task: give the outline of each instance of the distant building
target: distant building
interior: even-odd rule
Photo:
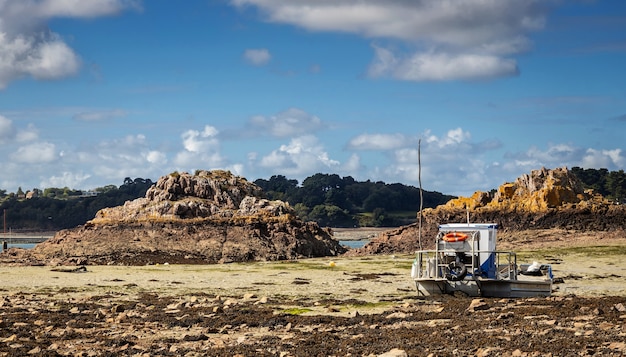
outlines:
[[[81,193],[80,197],[93,197],[98,196],[99,193],[95,191],[81,191]]]

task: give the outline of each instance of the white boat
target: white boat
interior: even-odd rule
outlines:
[[[489,223],[455,223],[440,225],[435,244],[435,249],[417,251],[411,274],[416,283],[419,296],[428,296],[461,292],[470,296],[497,297],[530,297],[551,295],[553,275],[551,265],[535,263],[518,266],[516,253],[507,251],[496,251],[497,224]]]

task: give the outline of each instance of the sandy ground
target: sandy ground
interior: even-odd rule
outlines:
[[[626,356],[626,244],[612,240],[602,245],[538,248],[519,252],[518,263],[537,261],[552,264],[554,275],[562,283],[554,284],[553,297],[525,299],[476,299],[448,296],[425,300],[418,298],[410,273],[413,255],[312,259],[295,261],[213,265],[89,266],[82,269],[67,267],[0,267],[0,356],[281,356],[614,356]]]
[[[0,290],[6,292],[36,293],[62,290],[74,294],[99,294],[121,289],[130,293],[138,293],[148,291],[174,295],[199,293],[238,297],[248,294],[260,296],[315,300],[329,298],[340,300],[355,299],[374,302],[413,300],[416,296],[415,286],[409,274],[414,256],[391,256],[319,258],[295,261],[244,263],[213,265],[158,265],[134,267],[118,266],[87,266],[86,272],[74,273],[62,271],[73,268],[29,267],[12,267],[0,266]],[[531,263],[535,261],[552,265],[554,277],[563,281],[554,285],[554,295],[602,296],[607,295],[626,296],[626,245],[607,245],[590,247],[561,248],[518,252],[518,263]]]

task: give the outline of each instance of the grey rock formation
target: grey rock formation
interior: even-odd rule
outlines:
[[[219,263],[272,260],[286,260],[311,257],[332,256],[344,253],[346,249],[333,239],[329,230],[320,228],[317,224],[299,220],[288,203],[280,201],[270,201],[262,197],[263,192],[258,186],[228,172],[219,170],[215,171],[198,171],[194,174],[184,173],[173,173],[162,177],[147,192],[145,197],[127,202],[123,205],[100,210],[94,219],[83,226],[61,231],[52,238],[29,251],[9,251],[2,257],[5,262],[13,255],[14,261],[29,264],[69,265],[102,264],[140,265],[162,263]]]

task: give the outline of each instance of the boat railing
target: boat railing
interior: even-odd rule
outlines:
[[[424,279],[431,280],[447,280],[448,264],[446,257],[452,257],[456,255],[456,250],[451,249],[449,250],[421,250],[417,252],[412,271],[412,277],[416,280]],[[480,270],[481,265],[479,259],[480,255],[493,255],[494,263],[496,270],[496,275],[495,279],[502,280],[517,280],[518,276],[518,272],[517,257],[515,252],[507,251],[493,251],[473,250],[471,253],[471,264],[467,265],[468,273],[468,277],[475,279],[480,278],[485,273]]]

